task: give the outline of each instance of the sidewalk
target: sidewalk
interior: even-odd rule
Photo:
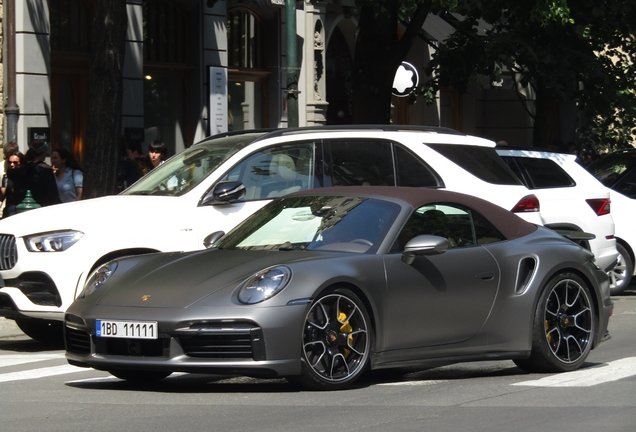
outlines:
[[[18,327],[15,322],[15,321],[0,317],[0,338],[12,337],[19,336],[24,336],[24,334]]]

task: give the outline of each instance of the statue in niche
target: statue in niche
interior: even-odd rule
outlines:
[[[321,36],[320,31],[315,31],[314,36],[314,49],[317,50],[323,50],[324,48],[324,43]]]
[[[321,36],[320,31],[316,30],[314,34],[314,96],[314,100],[318,101],[322,100],[319,90],[319,82],[322,77],[323,73],[323,69],[322,52],[324,49],[324,43]]]

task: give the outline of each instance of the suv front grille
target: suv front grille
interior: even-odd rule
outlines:
[[[0,234],[0,270],[7,270],[11,269],[16,265],[18,257],[15,237],[12,235]]]

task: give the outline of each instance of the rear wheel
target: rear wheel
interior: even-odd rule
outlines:
[[[620,295],[630,283],[634,270],[634,265],[628,252],[621,244],[617,243],[616,247],[619,254],[617,264],[608,274],[610,281],[610,295]]]
[[[16,323],[22,332],[33,339],[45,343],[55,343],[53,344],[63,343],[63,327],[61,321],[51,321],[35,319],[15,319]]]
[[[301,358],[302,365],[301,376],[292,380],[316,390],[335,390],[347,388],[353,384],[365,370],[369,361],[373,335],[369,316],[363,303],[353,292],[347,289],[337,289],[320,296],[313,303],[305,319],[302,341]]]
[[[581,366],[587,357],[592,346],[595,328],[595,316],[592,308],[591,293],[584,281],[577,275],[570,273],[561,273],[553,278],[546,286],[536,307],[533,326],[533,342],[530,358],[523,360],[515,360],[516,364],[523,369],[534,372],[563,372],[575,370]]]
[[[157,371],[131,370],[110,370],[109,373],[114,376],[121,379],[133,382],[142,383],[148,383],[158,381],[167,377],[171,374],[171,372]]]

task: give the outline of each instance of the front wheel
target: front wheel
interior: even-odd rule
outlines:
[[[372,345],[373,335],[369,316],[363,303],[353,292],[347,289],[336,289],[320,296],[313,303],[305,318],[302,340],[301,356],[302,368],[298,382],[315,390],[337,390],[349,387],[359,378],[368,365]]]
[[[607,273],[610,279],[610,295],[620,295],[630,283],[634,270],[634,265],[628,252],[621,244],[617,243],[616,247],[619,254],[617,260],[618,260],[616,266]]]
[[[551,279],[541,294],[535,311],[533,327],[533,338],[531,354],[528,359],[514,361],[517,365],[523,369],[533,372],[564,372],[576,370],[581,366],[587,357],[592,347],[595,329],[595,316],[592,308],[591,293],[585,282],[577,275],[570,273],[561,273]]]

